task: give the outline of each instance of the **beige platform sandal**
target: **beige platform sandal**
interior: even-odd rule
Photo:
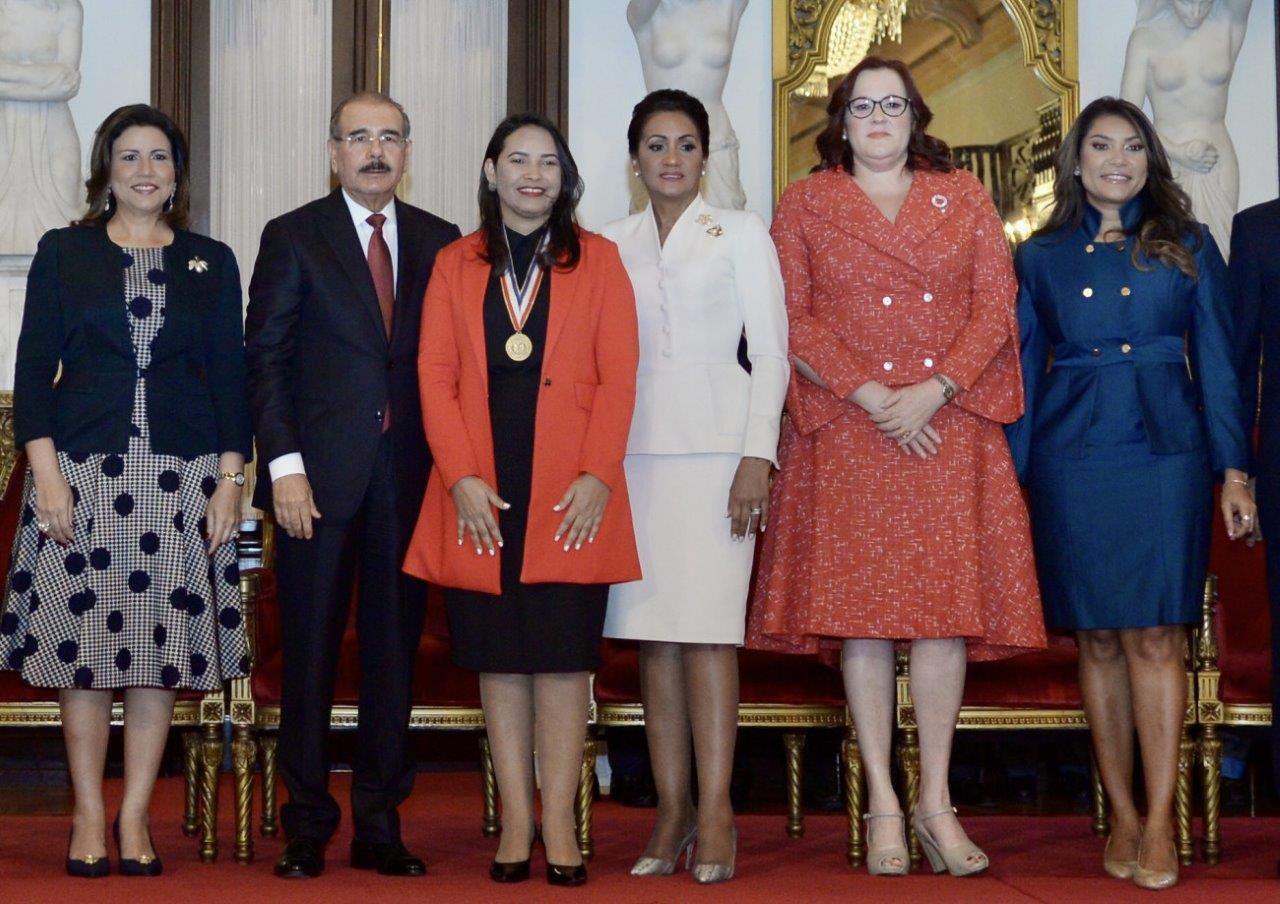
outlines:
[[[953,876],[960,877],[974,876],[986,871],[989,867],[989,859],[983,851],[971,842],[961,843],[945,849],[941,848],[937,841],[927,827],[927,821],[938,816],[957,812],[954,807],[927,814],[913,816],[912,825],[931,867],[935,873],[948,872]],[[975,862],[968,862],[977,854]]]
[[[863,819],[867,829],[868,839],[870,833],[869,829],[871,821],[877,819],[897,819],[902,827],[904,843],[871,849],[868,844],[866,861],[869,874],[873,876],[906,876],[909,871],[909,855],[905,842],[905,832],[906,826],[904,813],[898,812],[891,813],[865,813]],[[895,859],[899,862],[895,865],[891,862]]]

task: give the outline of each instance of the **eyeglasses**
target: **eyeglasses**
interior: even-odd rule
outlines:
[[[376,135],[365,132],[356,132],[335,140],[344,141],[351,149],[365,150],[376,144],[385,149],[389,147],[401,148],[410,140],[392,132],[384,132]]]
[[[888,95],[878,100],[865,97],[855,97],[847,103],[846,108],[849,114],[858,119],[864,119],[871,116],[877,105],[886,116],[894,118],[901,116],[909,107],[908,99],[900,96]]]

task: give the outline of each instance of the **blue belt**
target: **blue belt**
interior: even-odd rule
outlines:
[[[1053,348],[1054,359],[1053,366],[1075,367],[1102,366],[1128,362],[1145,363],[1169,363],[1182,364],[1185,360],[1185,344],[1183,336],[1165,336],[1130,339],[1112,339],[1098,340],[1091,344],[1075,342],[1057,343]]]

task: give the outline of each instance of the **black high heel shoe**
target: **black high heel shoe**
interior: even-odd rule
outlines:
[[[119,857],[119,872],[120,876],[141,877],[153,877],[160,876],[163,871],[163,864],[159,857],[153,854],[134,858]],[[120,830],[119,815],[113,824],[113,833],[118,849],[120,844]],[[148,830],[148,840],[154,852],[154,844]]]
[[[109,876],[111,869],[111,864],[108,856],[101,857],[91,856],[83,859],[70,857],[70,848],[74,830],[69,832],[68,847],[68,853],[65,863],[65,869],[68,876],[89,879],[103,878]]]
[[[573,887],[580,886],[586,883],[588,877],[585,862],[572,866],[567,866],[554,864],[548,859],[546,865],[546,880],[549,885],[565,887]],[[544,855],[545,853],[545,840],[544,842]]]
[[[530,843],[530,856],[521,861],[509,862],[501,862],[496,859],[491,862],[489,874],[492,881],[500,883],[516,883],[527,881],[530,877],[531,850],[541,836],[536,825]]]

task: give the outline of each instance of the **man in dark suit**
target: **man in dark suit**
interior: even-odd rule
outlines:
[[[425,608],[425,585],[400,572],[431,464],[422,424],[416,365],[422,299],[437,251],[460,235],[456,226],[393,197],[410,156],[409,121],[400,105],[381,94],[361,93],[339,104],[330,122],[329,153],[341,188],[266,224],[249,291],[246,334],[252,408],[259,458],[269,473],[260,473],[253,503],[274,515],[280,530],[276,551],[284,662],[279,768],[289,794],[281,816],[289,842],[274,871],[284,877],[316,876],[324,869],[324,847],[339,823],[340,809],[328,790],[327,734],[339,651],[354,580],[358,576],[357,626],[360,657],[359,735],[352,780],[352,865],[393,875],[423,875],[426,867],[401,842],[397,807],[411,791],[414,776],[407,735],[413,666]]]
[[[1258,411],[1259,367],[1261,371],[1261,407],[1258,419],[1258,441],[1250,472],[1255,475],[1260,524],[1267,539],[1266,548],[1267,578],[1271,611],[1273,712],[1280,714],[1280,254],[1280,199],[1250,207],[1234,216],[1229,267],[1235,306],[1236,345],[1240,356],[1240,381],[1250,413]],[[1280,719],[1273,719],[1271,740],[1273,775],[1280,786]]]

